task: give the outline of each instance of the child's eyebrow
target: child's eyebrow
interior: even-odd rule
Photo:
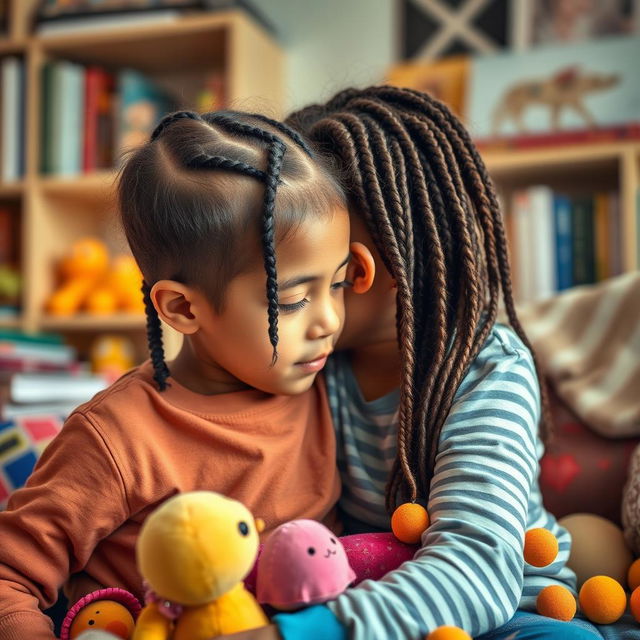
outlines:
[[[305,275],[307,276],[301,276],[288,279],[278,284],[278,289],[283,290],[311,282],[320,279],[320,276]],[[347,264],[350,260],[351,254],[349,253],[346,257],[336,269],[334,274]]]

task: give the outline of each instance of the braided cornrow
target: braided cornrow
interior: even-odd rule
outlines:
[[[326,213],[335,203],[344,206],[344,195],[339,184],[315,157],[313,167],[308,159],[313,157],[309,146],[298,133],[287,126],[260,115],[227,111],[198,114],[189,110],[166,115],[152,133],[149,143],[136,150],[122,172],[119,189],[122,218],[128,240],[145,276],[143,289],[147,319],[147,334],[155,380],[161,390],[166,389],[169,370],[165,362],[160,320],[151,300],[149,283],[164,277],[208,288],[215,307],[220,308],[224,284],[254,259],[232,249],[229,243],[238,244],[245,235],[246,217],[254,208],[237,197],[243,191],[230,192],[223,182],[217,189],[212,181],[192,181],[187,171],[225,171],[247,176],[264,184],[264,194],[257,234],[262,247],[268,307],[268,336],[273,349],[272,365],[276,361],[278,340],[278,294],[275,245],[276,239],[276,194],[283,181],[281,173],[289,178],[287,201],[280,224],[283,233],[310,211]],[[207,260],[216,268],[216,277],[206,285],[197,264]],[[264,170],[255,166],[266,150],[266,166]],[[292,152],[285,154],[289,148],[279,134],[283,134],[293,142]]]
[[[157,384],[160,391],[166,390],[167,385],[166,381],[170,374],[164,358],[164,350],[162,340],[162,330],[160,320],[157,312],[151,300],[149,285],[143,281],[142,290],[147,322],[147,335],[152,364],[154,371],[153,377]]]
[[[441,431],[459,386],[496,321],[501,290],[510,323],[526,345],[531,346],[517,318],[514,305],[504,229],[496,195],[484,164],[464,127],[442,103],[420,92],[382,85],[363,90],[348,89],[339,93],[324,106],[315,104],[292,115],[287,121],[336,158],[352,187],[354,205],[363,218],[385,265],[397,284],[397,327],[402,366],[397,455],[387,487],[387,505],[389,509],[402,500],[428,497]],[[542,392],[542,437],[548,434],[546,389],[538,368]]]

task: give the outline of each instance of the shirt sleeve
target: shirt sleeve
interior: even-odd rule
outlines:
[[[505,342],[494,333],[477,358],[459,390],[442,431],[428,505],[431,524],[423,535],[421,548],[413,559],[378,581],[367,580],[327,604],[353,640],[378,639],[420,639],[439,625],[455,625],[476,636],[499,627],[513,616],[521,596],[523,584],[523,549],[528,500],[537,470],[536,440],[540,410],[539,389],[531,355],[524,347],[517,348]],[[304,630],[298,625],[299,633],[287,635],[287,640],[303,637]]]
[[[46,449],[26,485],[11,496],[7,510],[0,513],[0,637],[6,640],[23,639],[27,628],[30,640],[54,640],[51,620],[40,611],[56,601],[59,589],[69,575],[82,569],[99,541],[119,526],[128,516],[127,500],[119,471],[103,439],[87,417],[75,412],[67,421],[61,432]]]

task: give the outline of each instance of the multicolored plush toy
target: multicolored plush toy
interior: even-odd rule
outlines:
[[[105,588],[93,592],[82,598],[69,609],[63,621],[61,628],[60,640],[76,640],[84,631],[103,630],[123,640],[129,640],[133,631],[136,619],[141,609],[139,601],[128,591],[117,588]]]
[[[264,546],[258,561],[257,574],[257,598],[260,603],[268,604],[277,609],[284,610],[293,610],[309,605],[323,603],[334,598],[345,590],[355,580],[356,575],[350,565],[344,548],[338,537],[322,524],[316,521],[305,519],[299,519],[282,524],[271,533]]]
[[[132,640],[206,640],[215,636],[243,631],[267,625],[267,618],[253,596],[245,588],[242,581],[254,564],[259,544],[258,534],[264,526],[239,502],[213,492],[197,491],[178,495],[168,500],[152,513],[143,524],[136,546],[138,569],[150,587],[146,605],[137,621]]]

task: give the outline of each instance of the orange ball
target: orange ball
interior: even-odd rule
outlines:
[[[409,544],[414,544],[419,542],[422,534],[429,525],[429,517],[427,512],[421,505],[414,503],[404,503],[395,509],[391,519],[391,527],[396,538],[402,542]]]
[[[640,587],[636,587],[631,596],[629,601],[630,605],[630,610],[636,621],[640,622]]]
[[[601,575],[592,577],[585,582],[579,592],[579,601],[582,612],[588,619],[597,624],[610,624],[616,622],[623,614],[626,608],[626,595],[621,585],[615,579]]]
[[[640,558],[637,558],[631,565],[628,570],[627,577],[628,586],[630,591],[634,591],[640,584]]]
[[[575,615],[577,607],[576,600],[572,593],[567,589],[559,585],[551,585],[542,589],[539,593],[536,602],[536,606],[537,612],[541,615],[563,621],[570,621]]]
[[[549,530],[542,528],[535,528],[527,531],[525,535],[524,548],[524,558],[527,563],[536,567],[543,567],[549,565],[556,559],[559,548],[557,538]]]
[[[427,635],[427,640],[472,640],[472,637],[462,629],[454,626],[440,626]]]

